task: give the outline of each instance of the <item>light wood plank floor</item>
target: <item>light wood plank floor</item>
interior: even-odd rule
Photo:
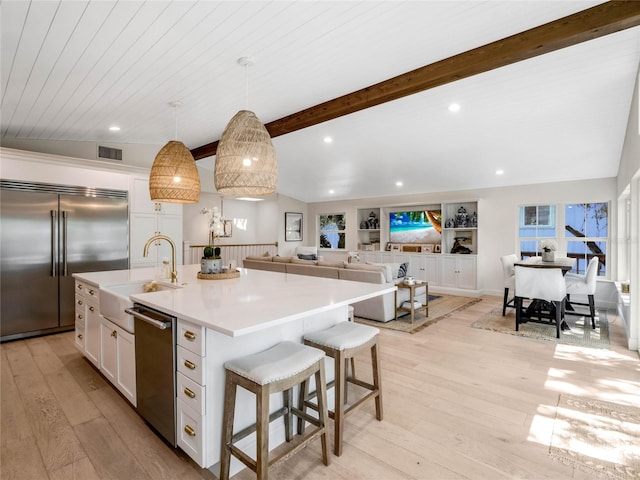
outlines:
[[[640,364],[637,353],[626,350],[623,327],[613,312],[608,313],[613,340],[610,350],[570,347],[471,328],[473,320],[501,304],[498,297],[484,297],[482,301],[414,335],[382,329],[381,352],[383,371],[384,422],[375,421],[373,404],[361,407],[346,419],[344,454],[339,458],[331,456],[331,466],[322,466],[318,441],[276,468],[270,477],[277,479],[516,479],[586,479],[595,478],[549,459],[548,448],[559,393],[565,393],[631,405],[640,404]],[[18,479],[119,479],[215,479],[209,471],[199,469],[184,454],[167,446],[150,430],[129,405],[74,348],[72,332],[1,344],[1,439],[0,476],[3,480]],[[246,471],[236,475],[237,480],[253,479],[254,475]],[[365,357],[358,359],[358,369],[367,372]]]

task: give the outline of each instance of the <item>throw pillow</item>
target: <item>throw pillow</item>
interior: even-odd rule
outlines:
[[[301,259],[299,258],[294,257],[291,259],[291,263],[298,264],[305,264],[316,265],[318,261],[314,260]]]
[[[406,276],[408,269],[408,262],[403,262],[405,263],[401,263],[399,268],[398,271],[397,278],[402,278]]]
[[[298,259],[309,260],[317,260],[317,256],[314,254],[299,254],[297,255]]]

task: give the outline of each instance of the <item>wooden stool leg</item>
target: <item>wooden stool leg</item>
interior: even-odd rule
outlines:
[[[256,394],[256,414],[257,426],[256,433],[256,472],[257,480],[267,480],[269,467],[269,388],[261,386]]]
[[[286,411],[284,415],[285,433],[285,437],[287,442],[291,441],[293,437],[292,420],[293,414],[291,413],[292,397],[292,389],[288,389],[283,391],[283,403]]]
[[[230,459],[231,455],[230,444],[232,441],[236,394],[237,385],[231,378],[232,374],[227,371],[225,385],[224,407],[223,428],[221,451],[220,476],[220,480],[228,480],[230,471]]]
[[[380,421],[383,419],[382,393],[381,382],[381,372],[379,360],[378,344],[377,340],[371,347],[371,358],[373,373],[373,385],[377,392],[375,399],[376,418]]]
[[[304,413],[308,412],[307,411],[307,407],[305,403],[308,398],[309,394],[309,380],[307,379],[300,384],[298,402],[298,409]],[[298,417],[297,420],[297,433],[300,435],[304,433],[306,427],[304,418]]]
[[[335,379],[334,385],[335,393],[334,422],[334,454],[339,457],[342,453],[342,443],[344,427],[344,403],[345,371],[345,361],[343,351],[336,351],[336,355],[334,359]]]
[[[324,465],[329,465],[330,462],[329,457],[329,443],[328,436],[326,431],[328,423],[327,394],[325,373],[324,366],[324,360],[320,360],[319,369],[315,375],[315,379],[317,387],[317,395],[319,420],[323,429],[321,436],[322,456]]]

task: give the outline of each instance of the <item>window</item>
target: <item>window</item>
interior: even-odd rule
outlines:
[[[566,204],[565,209],[565,238],[567,242],[567,256],[578,259],[573,271],[584,275],[588,261],[595,256],[599,257],[599,267],[598,276],[606,276],[606,253],[608,249],[608,203],[586,203],[582,204]]]
[[[557,235],[556,228],[556,209],[555,205],[531,205],[529,206],[521,206],[519,210],[519,236],[520,252],[521,258],[526,258],[536,256],[539,250],[538,245],[541,240],[546,239],[556,239]]]
[[[320,233],[319,244],[320,248],[333,249],[345,249],[345,230],[346,226],[345,215],[344,213],[339,213],[337,214],[323,214],[319,215],[319,229]]]

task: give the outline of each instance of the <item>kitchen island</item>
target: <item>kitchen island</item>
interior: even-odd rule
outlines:
[[[196,278],[200,265],[186,265],[178,268],[178,287],[154,292],[130,295],[132,300],[145,306],[177,318],[175,355],[176,361],[176,424],[177,444],[202,468],[212,468],[215,474],[220,454],[220,441],[224,388],[224,361],[264,350],[283,340],[301,341],[305,333],[324,329],[347,319],[349,304],[394,291],[395,286],[365,283],[254,270],[240,269],[240,277],[222,280],[204,280]],[[142,282],[153,280],[155,269],[138,269],[77,274],[75,279],[104,291],[117,284]],[[240,388],[236,410],[236,430],[252,424],[255,418],[255,399]],[[275,446],[284,441],[284,427],[275,421],[271,426],[271,445]],[[241,446],[251,453],[254,440],[253,434],[243,440]],[[272,397],[273,408],[280,408],[282,399],[280,395]],[[239,462],[232,465],[232,471],[239,470],[242,466]],[[333,372],[332,366],[327,365],[327,372]]]

